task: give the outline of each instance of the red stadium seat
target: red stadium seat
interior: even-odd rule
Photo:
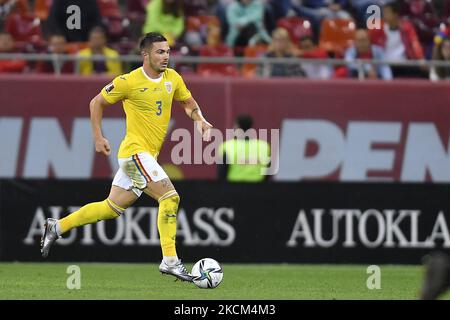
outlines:
[[[321,24],[320,32],[319,45],[322,48],[328,51],[336,53],[343,53],[345,49],[352,45],[356,29],[356,26],[354,21],[350,19],[324,19]]]
[[[239,71],[235,64],[228,64],[206,63],[202,63],[198,65],[197,74],[204,76],[219,75],[228,76],[239,76]],[[233,50],[227,46],[223,44],[218,44],[220,45],[210,46],[206,45],[201,47],[199,54],[204,57],[234,57]]]
[[[253,58],[260,57],[264,55],[267,51],[268,47],[268,45],[260,44],[259,45],[251,46],[247,46],[244,50],[244,57]],[[252,78],[256,76],[258,65],[254,64],[245,64],[242,66],[241,73],[242,75],[247,78]]]
[[[313,36],[312,26],[309,20],[304,19],[297,17],[282,17],[277,22],[277,26],[286,29],[289,33],[291,40],[294,44],[298,44],[300,39],[305,36]]]
[[[436,15],[436,11],[431,0],[403,0],[401,4],[400,13],[401,16],[414,16],[419,17],[428,14]]]
[[[117,0],[97,0],[97,3],[99,7],[100,13],[102,17],[113,18],[120,18],[122,17],[122,13],[119,4]]]

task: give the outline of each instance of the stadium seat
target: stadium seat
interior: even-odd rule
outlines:
[[[122,17],[122,13],[119,5],[118,0],[97,0],[97,3],[99,7],[100,13],[102,17],[113,18],[120,18]]]
[[[21,42],[32,43],[37,43],[42,41],[41,23],[40,19],[32,15],[11,14],[7,18],[5,22],[5,30],[12,35],[15,41]]]
[[[286,29],[289,33],[291,40],[294,44],[298,44],[300,39],[305,36],[313,36],[312,26],[309,20],[308,20],[293,16],[294,17],[286,17],[280,18],[277,22],[277,26]]]
[[[206,76],[218,75],[229,76],[239,76],[239,71],[235,64],[229,64],[205,63],[200,63],[198,66],[197,72],[199,75]],[[227,46],[223,44],[212,46],[208,46],[206,45],[201,47],[199,52],[200,56],[207,57],[234,57],[233,50]]]
[[[42,20],[46,20],[48,18],[49,12],[52,2],[52,0],[36,0],[34,6],[34,13],[38,18]]]
[[[428,14],[436,15],[436,11],[434,7],[433,2],[430,0],[403,0],[401,4],[400,13],[401,16],[412,16],[419,17]]]
[[[322,48],[330,52],[337,53],[343,53],[345,49],[352,45],[356,28],[355,22],[350,19],[324,19],[321,24],[320,32],[319,45]]]
[[[251,46],[247,46],[244,50],[244,57],[253,58],[260,57],[264,55],[267,51],[268,47],[268,45],[260,44],[259,45]],[[241,72],[242,76],[246,77],[247,78],[252,78],[256,76],[258,65],[254,64],[244,64],[242,67]]]

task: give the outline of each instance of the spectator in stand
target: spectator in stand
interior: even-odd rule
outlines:
[[[88,39],[90,30],[96,26],[102,26],[102,20],[96,0],[58,0],[56,1],[52,1],[48,21],[48,26],[49,30],[61,32],[69,42],[86,42]],[[70,29],[68,27],[68,19],[71,15],[67,14],[67,9],[73,5],[77,5],[80,9],[81,16],[80,29],[76,28]]]
[[[438,251],[435,251],[423,257],[423,261],[425,266],[423,282],[420,294],[420,300],[435,300],[440,298],[449,291],[450,287],[450,256],[446,253]]]
[[[211,46],[216,46],[222,44],[222,39],[221,41],[220,33],[221,31],[219,26],[215,25],[212,25],[208,27],[208,28],[206,40],[206,45]]]
[[[17,60],[13,59],[11,60],[0,60],[0,73],[20,73],[25,70],[27,66],[27,62],[22,60]],[[14,41],[12,37],[9,33],[0,30],[0,53],[14,53]]]
[[[358,29],[355,33],[354,45],[346,50],[345,55],[345,60],[348,62],[353,62],[357,59],[384,60],[384,56],[383,49],[379,46],[375,45],[371,45],[369,36],[367,30],[362,29]],[[365,78],[372,79],[392,80],[392,71],[388,65],[376,65],[368,63],[362,66]],[[347,67],[349,77],[359,77],[359,69],[357,64],[349,64]]]
[[[370,32],[372,43],[382,46],[384,49],[384,56],[387,61],[399,61],[424,59],[424,53],[416,32],[411,22],[400,18],[399,13],[400,6],[398,1],[383,6],[383,12],[384,22],[381,29],[372,29]],[[428,77],[428,74],[424,75],[424,71],[417,67],[391,66],[394,78],[401,77]]]
[[[352,16],[346,11],[344,9],[347,5],[348,0],[291,0],[292,8],[300,17],[305,17],[312,22],[313,27],[315,34],[319,34],[320,26],[321,23],[324,18],[339,19],[352,19]]]
[[[16,13],[25,14],[29,12],[29,8],[27,0],[0,0],[0,30],[1,32],[4,28],[4,23],[8,15],[12,13]]]
[[[265,140],[252,137],[253,125],[253,118],[247,114],[239,114],[235,120],[235,132],[233,138],[225,141],[219,145],[218,153],[219,157],[217,167],[217,175],[219,181],[226,181],[232,183],[258,183],[268,181],[270,176],[266,174],[270,163],[271,148],[269,143]]]
[[[101,55],[110,58],[115,58],[119,56],[118,52],[106,46],[107,41],[105,31],[100,27],[96,27],[91,30],[89,37],[89,47],[80,51],[79,53],[79,57],[91,57],[94,55]],[[116,76],[123,73],[121,62],[117,60],[95,61],[89,59],[79,61],[79,71],[81,75],[102,74],[112,76]]]
[[[178,39],[183,34],[184,28],[184,21],[183,4],[182,0],[151,0],[146,7],[147,14],[145,23],[142,30],[144,34],[151,32],[159,32],[167,39],[170,46],[174,45]]]
[[[298,57],[305,59],[328,59],[329,57],[327,51],[323,49],[318,47],[314,40],[311,36],[303,36],[299,42],[299,52]],[[330,79],[332,75],[333,71],[333,67],[325,64],[311,63],[302,63],[302,68],[308,78],[315,79]]]
[[[236,0],[227,7],[227,18],[229,26],[229,30],[226,39],[226,44],[231,47],[244,47],[248,45],[254,45],[261,42],[270,43],[271,41],[270,36],[266,30],[264,24],[264,8],[262,4],[259,0]]]
[[[433,55],[432,59],[434,60],[445,61],[450,63],[450,38],[443,38],[433,49]],[[433,67],[431,68],[429,76],[432,81],[443,80],[450,80],[450,67],[437,66],[439,67]]]
[[[277,21],[282,18],[295,15],[295,13],[291,7],[291,0],[265,0],[265,26],[269,33],[272,33],[277,26]]]
[[[67,42],[63,34],[59,33],[54,33],[49,36],[47,53],[53,55],[54,59],[51,61],[40,61],[37,63],[36,70],[40,73],[55,73],[59,70],[60,73],[65,74],[70,74],[74,73],[74,63],[71,61],[60,61],[61,55],[68,54],[66,50],[66,46]]]
[[[219,19],[220,23],[221,35],[221,40],[225,40],[229,30],[229,26],[227,18],[227,10],[228,6],[235,0],[219,0],[216,5],[214,9],[215,14]]]
[[[290,40],[290,36],[286,29],[282,28],[278,28],[273,31],[272,36],[272,42],[269,47],[268,51],[264,56],[271,58],[293,58],[297,56],[297,50]],[[306,75],[299,64],[289,64],[275,63],[270,65],[270,71],[266,69],[265,74],[274,77],[293,77],[297,76],[301,77]]]
[[[266,6],[270,12],[275,20],[275,21],[279,19],[287,16],[291,14],[292,9],[291,0],[269,0],[267,1],[266,2]]]
[[[212,1],[204,0],[184,0],[183,7],[184,17],[193,16],[208,15],[209,13],[209,2],[213,2]]]

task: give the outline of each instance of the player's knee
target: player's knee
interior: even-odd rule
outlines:
[[[166,198],[160,201],[160,212],[163,212],[168,214],[172,214],[177,212],[180,201],[180,196],[176,193],[173,194],[173,195]]]
[[[178,194],[176,192],[175,194],[163,200],[164,201],[165,201],[169,206],[178,208],[178,206],[180,202],[180,198]]]
[[[111,214],[110,214],[109,218],[114,218],[118,217],[124,213],[126,209],[122,206],[119,205],[115,202],[109,198],[108,197],[105,201],[108,206],[112,211],[112,212],[110,211]]]
[[[171,198],[173,202],[178,206],[180,202],[180,200],[181,200],[179,195],[177,194],[175,194],[175,195],[169,198],[170,200]]]

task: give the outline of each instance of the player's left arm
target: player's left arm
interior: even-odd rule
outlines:
[[[201,111],[200,107],[192,96],[187,99],[179,102],[184,109],[188,117],[189,117],[197,123],[197,129],[202,133],[204,140],[209,141],[210,139],[210,130],[213,126],[205,119]]]

